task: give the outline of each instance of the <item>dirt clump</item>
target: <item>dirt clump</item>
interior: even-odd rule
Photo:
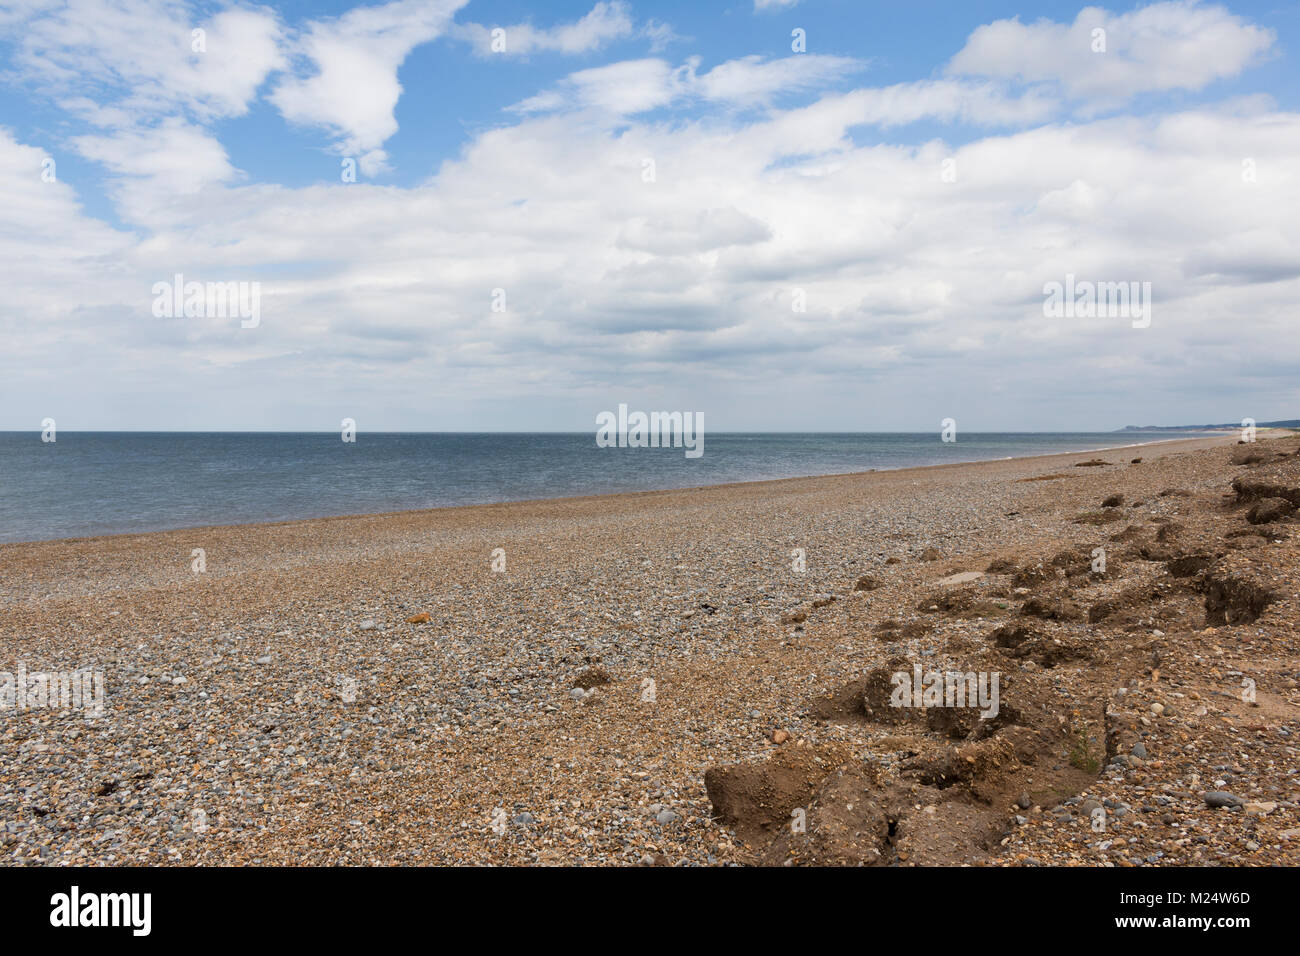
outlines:
[[[1257,576],[1246,570],[1238,571],[1216,566],[1206,573],[1205,584],[1205,609],[1207,622],[1221,624],[1253,623],[1277,598],[1276,593]]]
[[[736,828],[738,833],[751,838],[776,825],[787,823],[794,808],[806,807],[822,781],[846,761],[848,755],[842,748],[830,745],[812,746],[799,741],[795,745],[780,747],[765,760],[710,768],[704,775],[705,788],[719,822]]]
[[[1053,621],[1076,621],[1084,619],[1084,612],[1074,601],[1062,596],[1048,596],[1032,596],[1025,601],[1020,610],[1021,615]]]
[[[589,690],[595,687],[607,685],[613,681],[610,675],[603,667],[591,667],[579,673],[575,678],[572,686],[584,690]]]
[[[1087,512],[1081,514],[1074,519],[1074,523],[1095,526],[1099,526],[1117,521],[1123,520],[1123,512],[1117,508],[1106,508],[1099,511]]]
[[[1283,497],[1261,499],[1254,503],[1247,513],[1247,521],[1252,524],[1265,524],[1281,520],[1289,517],[1296,512],[1296,505]]]

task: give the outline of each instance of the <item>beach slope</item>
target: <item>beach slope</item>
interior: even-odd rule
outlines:
[[[34,696],[0,711],[0,860],[13,864],[902,864],[1300,864],[1296,740],[1300,730],[1300,535],[1300,440],[1287,435],[1238,446],[1233,435],[1082,454],[683,490],[0,546],[0,670],[36,675],[88,672],[102,680],[102,713]],[[893,706],[894,674],[955,673],[998,684],[998,707]]]

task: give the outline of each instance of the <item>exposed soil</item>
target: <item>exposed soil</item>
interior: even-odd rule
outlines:
[[[1117,491],[1077,523],[1100,526],[1128,520],[1125,530],[1100,538],[1035,542],[1018,556],[956,555],[946,571],[982,567],[983,573],[949,574],[949,587],[927,592],[913,607],[926,618],[923,631],[892,617],[875,625],[859,620],[841,638],[892,641],[895,656],[857,679],[827,687],[809,700],[809,713],[821,722],[854,729],[857,746],[841,760],[804,739],[794,740],[765,761],[709,770],[709,796],[744,842],[743,861],[767,865],[944,865],[1059,862],[1145,863],[1300,860],[1296,734],[1300,727],[1296,633],[1300,550],[1295,502],[1300,502],[1300,443],[1286,438],[1224,455],[1222,493],[1165,489],[1155,500],[1181,501],[1176,516],[1153,513]],[[890,692],[924,660],[924,667],[999,673],[1002,684],[999,714],[985,719],[974,706],[899,707]],[[1247,855],[1227,853],[1202,831],[1232,828]],[[735,794],[740,789],[772,796],[758,812]],[[1244,792],[1239,798],[1204,797],[1205,792],[1233,785]],[[789,784],[791,753],[800,755],[797,786]],[[972,632],[971,618],[989,625],[1006,613],[1010,620]],[[1229,678],[1250,674],[1247,695]],[[1020,481],[1063,478],[1054,473]]]

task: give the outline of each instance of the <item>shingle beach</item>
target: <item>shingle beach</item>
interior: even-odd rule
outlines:
[[[0,546],[0,671],[101,673],[104,713],[40,706],[0,710],[0,859],[10,864],[509,864],[828,864],[1123,865],[1300,863],[1299,541],[1293,511],[1300,502],[1300,439],[1264,434],[1251,446],[1228,436],[1026,459],[669,491]],[[995,723],[872,711],[873,678],[913,664],[1002,674],[1003,715]]]

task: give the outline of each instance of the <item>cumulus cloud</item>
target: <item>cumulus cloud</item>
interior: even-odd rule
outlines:
[[[279,47],[283,28],[274,12],[260,7],[232,7],[205,18],[183,3],[172,0],[89,0],[67,5],[37,3],[15,6],[0,24],[0,30],[16,39],[19,50],[16,59],[24,80],[79,104],[93,120],[95,109],[110,103],[127,116],[185,110],[202,119],[243,115],[267,76],[284,64]]]
[[[1206,5],[1194,0],[1166,0],[1119,15],[1098,7],[1083,8],[1071,24],[1042,20],[1027,25],[1016,19],[1002,20],[977,28],[947,66],[949,74],[1000,78],[1028,84],[1043,83],[1060,89],[1069,98],[1095,108],[1114,108],[1141,93],[1201,89],[1216,80],[1236,76],[1271,50],[1276,39],[1273,31],[1253,25],[1219,5]]]
[[[386,168],[386,155],[381,147],[399,128],[393,112],[403,90],[396,72],[414,48],[445,33],[453,16],[469,0],[397,0],[380,6],[356,8],[339,18],[313,21],[306,26],[295,47],[299,59],[307,62],[303,72],[283,79],[269,97],[290,122],[324,127],[336,137],[339,152],[359,157],[364,172],[373,173]]]
[[[73,150],[120,177],[114,191],[126,218],[211,185],[226,182],[236,177],[225,149],[208,128],[218,120],[246,115],[267,78],[285,64],[280,48],[284,28],[274,13],[262,7],[229,7],[205,14],[175,0],[84,0],[75,4],[30,3],[11,6],[0,20],[0,35],[9,37],[17,47],[12,81],[56,102],[63,111],[99,132],[68,135],[67,142]]]
[[[80,153],[119,174],[148,177],[157,185],[174,192],[193,192],[205,186],[230,180],[234,173],[224,148],[217,139],[199,128],[177,119],[170,119],[151,129],[130,129],[111,136],[93,135],[76,137],[71,141]]]
[[[1161,369],[1192,340],[1233,332],[1240,355],[1264,359],[1285,326],[1300,280],[1277,264],[1300,260],[1300,234],[1290,215],[1300,196],[1281,159],[1261,164],[1256,182],[1242,181],[1239,151],[1284,158],[1300,150],[1300,116],[1197,110],[1162,118],[1122,118],[987,137],[953,149],[942,144],[854,146],[845,136],[853,115],[812,105],[738,128],[728,120],[676,128],[600,126],[584,115],[543,116],[477,136],[461,157],[419,188],[231,186],[179,209],[123,254],[141,285],[205,262],[205,279],[263,279],[263,326],[250,334],[212,322],[158,324],[141,299],[126,323],[118,301],[90,282],[63,289],[124,353],[193,370],[172,380],[221,380],[218,369],[271,362],[282,387],[340,396],[366,382],[395,407],[427,408],[429,389],[481,396],[544,394],[606,396],[611,369],[629,389],[717,381],[794,377],[808,396],[867,395],[877,386],[922,402],[921,372],[954,394],[973,388],[972,408],[994,399],[977,384],[989,368],[1018,367],[1016,380],[1002,385],[1024,399],[1038,389],[1174,388],[1190,362],[1222,367],[1202,352],[1181,359],[1175,374]],[[1068,274],[1100,281],[1152,281],[1157,299],[1152,329],[1139,331],[1118,320],[1059,321],[1042,316],[1042,286]],[[825,149],[785,162],[787,121],[800,112],[823,126]],[[760,398],[717,395],[736,421],[772,408]],[[651,183],[640,176],[642,155],[655,155],[661,174]],[[495,288],[507,292],[507,312],[490,311]],[[943,179],[945,159],[954,160],[955,181]],[[1087,380],[1062,384],[1067,367]],[[806,313],[792,308],[797,290],[807,303]],[[13,266],[28,271],[19,248]]]

